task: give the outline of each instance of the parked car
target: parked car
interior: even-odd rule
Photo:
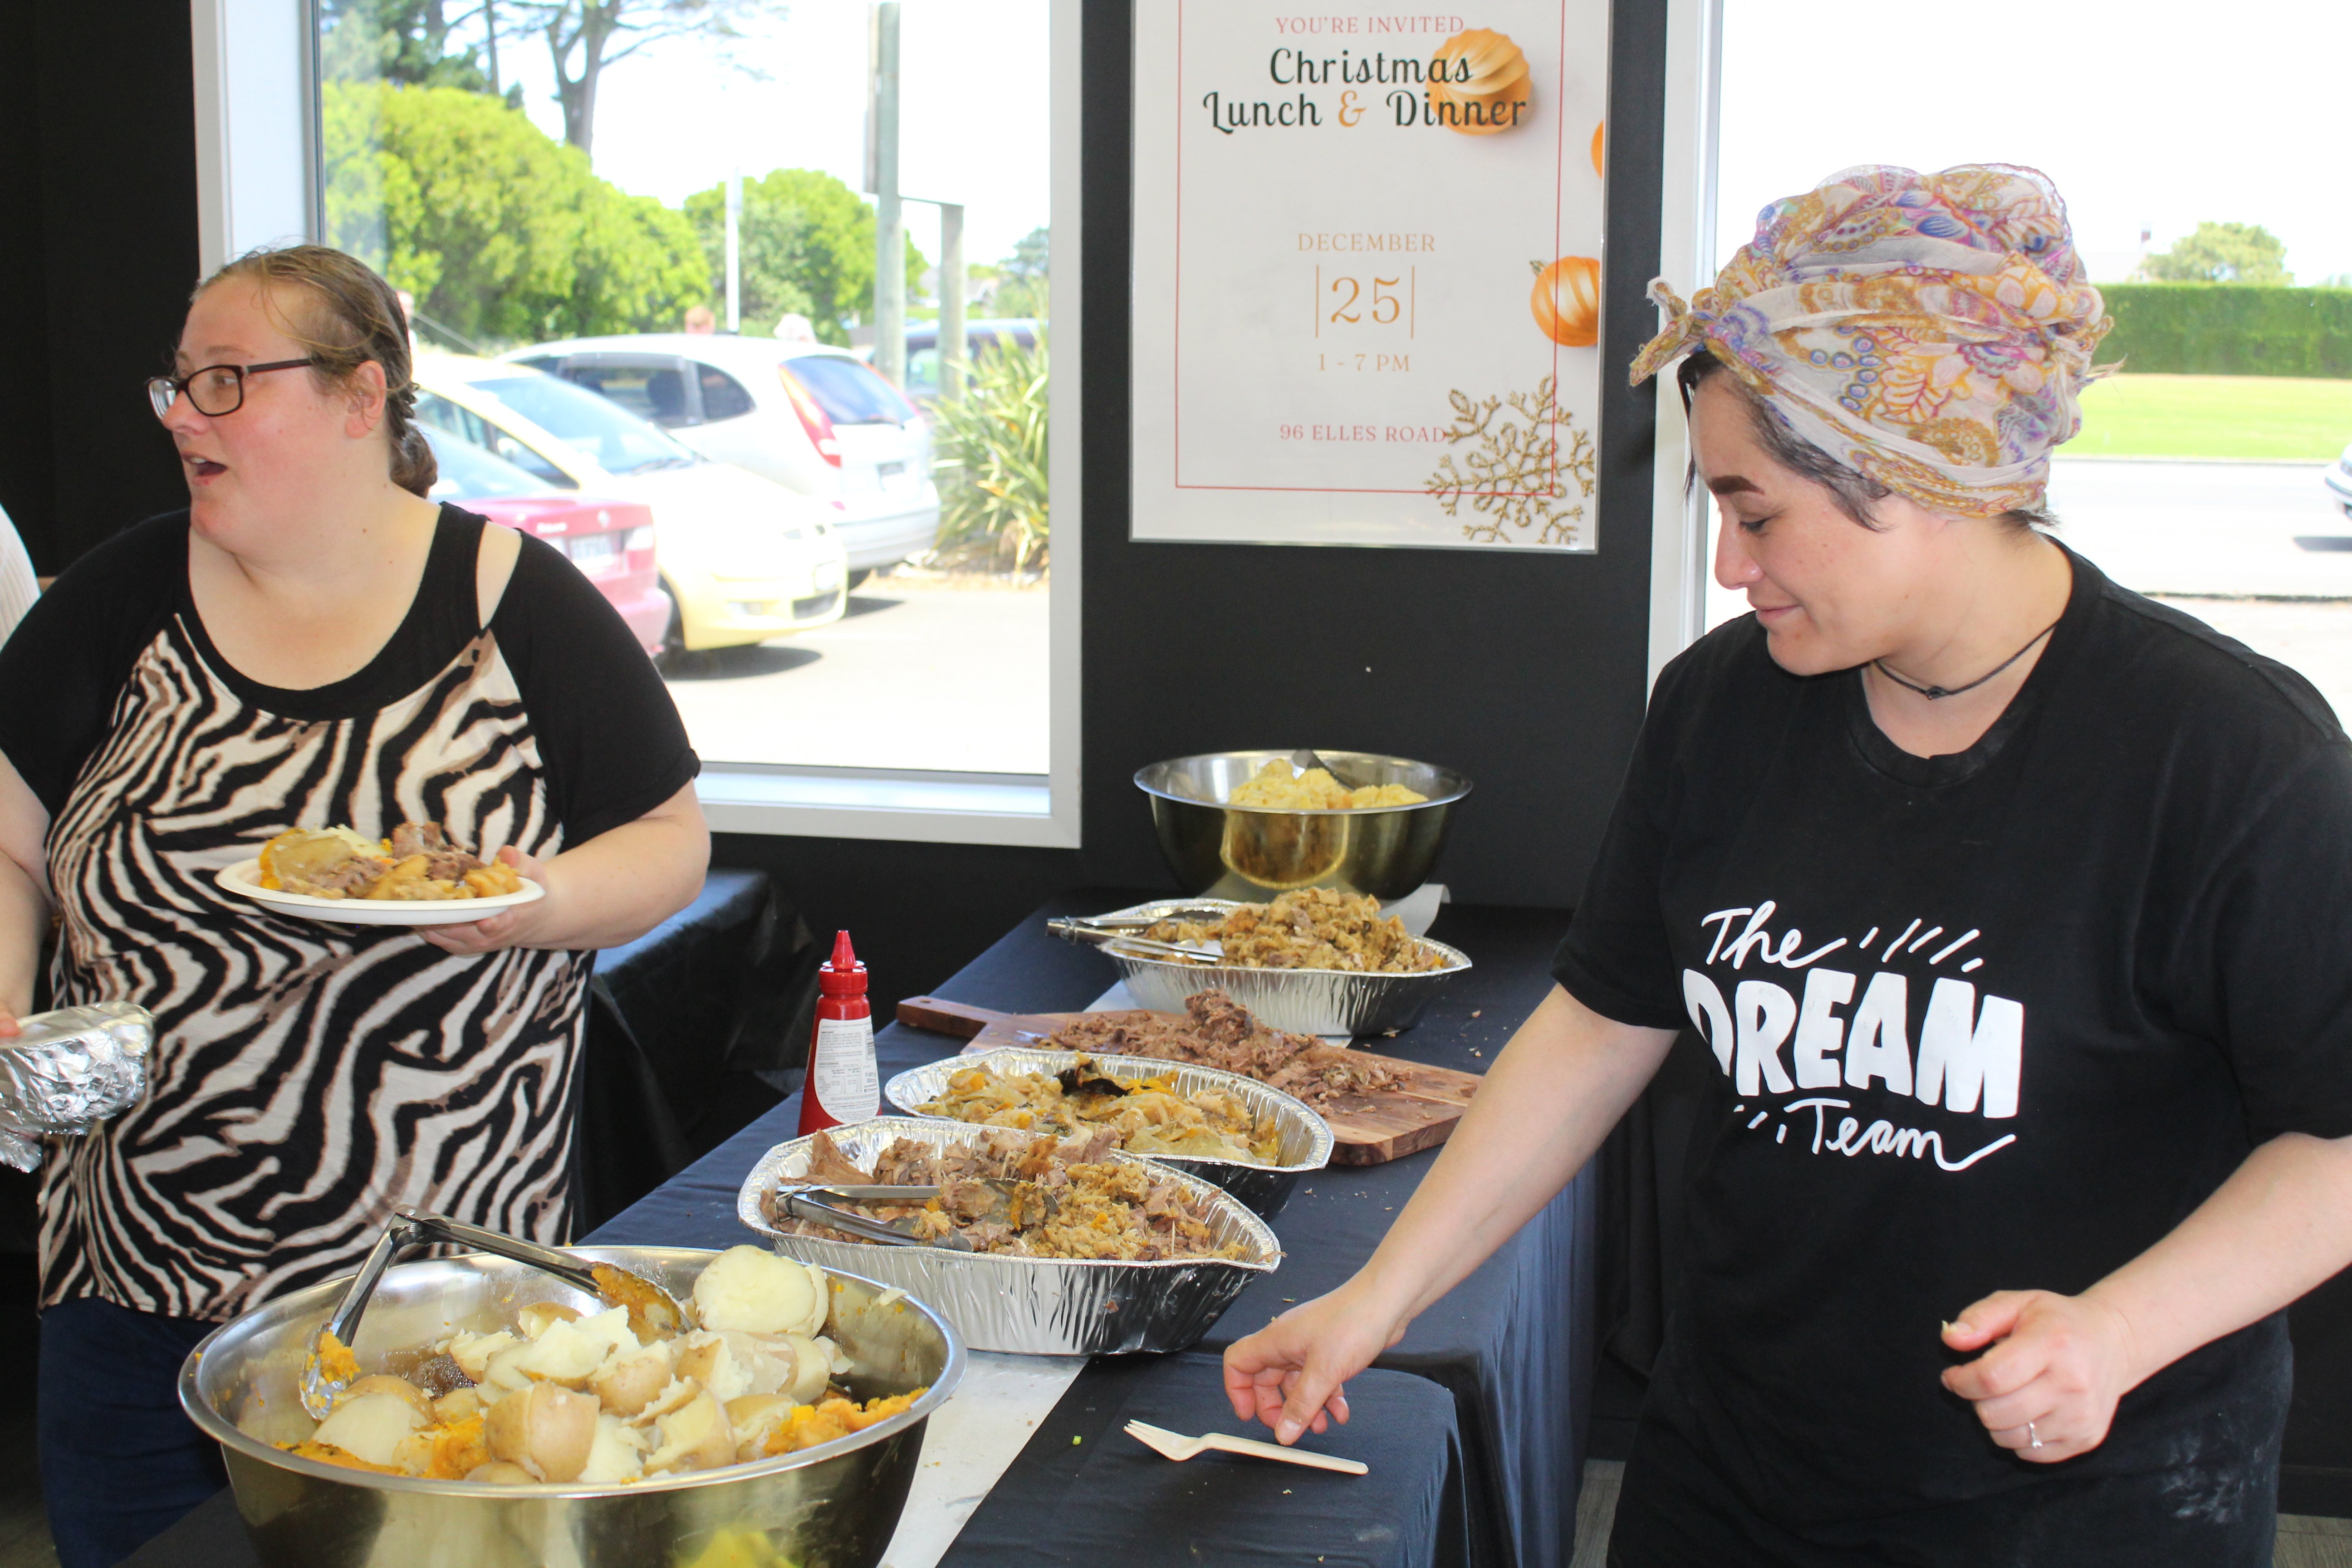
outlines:
[[[2348,519],[2352,521],[2352,445],[2347,445],[2335,465],[2325,472],[2324,480]]]
[[[594,391],[709,458],[742,467],[831,505],[855,574],[887,566],[931,547],[939,527],[940,500],[933,479],[929,423],[898,391],[845,351],[813,343],[740,336],[653,333],[559,341],[516,352],[505,356]]]
[[[906,333],[906,394],[925,407],[936,401],[940,392],[937,322],[910,325]],[[966,360],[967,365],[985,349],[1002,342],[1027,349],[1035,347],[1045,325],[1033,318],[979,319],[966,322]]]
[[[659,582],[675,605],[664,646],[669,651],[751,644],[838,620],[845,607],[847,565],[831,509],[751,472],[704,458],[607,399],[523,365],[427,351],[416,359],[419,420],[473,442],[559,491],[577,490],[639,502],[653,510]]]
[[[540,539],[566,554],[612,605],[649,655],[661,652],[673,613],[672,600],[659,584],[652,509],[641,502],[551,492],[548,483],[445,429],[428,424],[422,428],[439,468],[430,499],[455,502],[496,522]]]

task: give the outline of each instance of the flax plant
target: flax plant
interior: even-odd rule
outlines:
[[[1047,344],[1042,336],[1034,350],[1003,340],[982,348],[967,367],[963,394],[935,405],[943,516],[936,556],[944,565],[984,565],[1017,575],[1046,569],[1048,551],[1047,416],[1049,404]]]

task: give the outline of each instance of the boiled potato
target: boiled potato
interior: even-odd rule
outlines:
[[[493,1457],[520,1465],[540,1481],[570,1481],[578,1479],[586,1463],[597,1433],[598,1401],[550,1382],[538,1382],[492,1405],[486,1419],[487,1436]]]

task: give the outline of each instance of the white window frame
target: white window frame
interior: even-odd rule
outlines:
[[[1040,775],[707,763],[696,788],[712,828],[735,833],[1073,848],[1080,844],[1080,618],[1082,421],[1079,257],[1081,249],[1081,0],[1051,0],[1051,228],[1056,258],[1049,281],[1055,373],[1049,419],[1052,585],[1049,608],[1049,773]],[[314,238],[319,234],[315,9],[311,0],[192,0],[201,258],[206,273],[254,247]]]
[[[1668,10],[1660,248],[1662,274],[1679,293],[1686,295],[1712,279],[1716,243],[1723,0],[1670,0]],[[1653,686],[1664,665],[1704,633],[1711,533],[1706,497],[1688,490],[1689,452],[1686,425],[1674,375],[1662,374],[1653,384],[1656,401],[1648,668]]]

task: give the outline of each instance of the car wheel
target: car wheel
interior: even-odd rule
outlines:
[[[665,666],[674,665],[687,655],[681,606],[682,600],[677,589],[665,578],[660,584],[669,594],[672,606],[667,625],[663,637],[658,662]]]

